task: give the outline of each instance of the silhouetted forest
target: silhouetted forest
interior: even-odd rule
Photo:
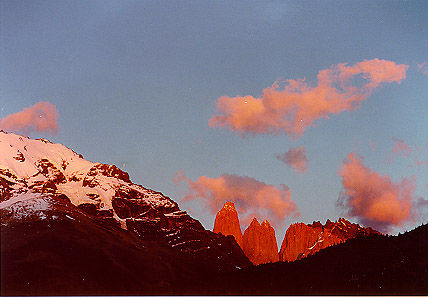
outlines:
[[[344,243],[327,248],[312,256],[298,261],[286,263],[280,262],[252,267],[233,274],[224,275],[218,278],[212,288],[215,294],[276,295],[281,294],[403,294],[428,294],[428,225],[425,224],[409,232],[395,236],[389,236],[377,235],[352,239]]]

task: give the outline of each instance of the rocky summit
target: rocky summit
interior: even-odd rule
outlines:
[[[232,235],[238,243],[249,260],[255,265],[272,262],[277,262],[279,259],[277,244],[274,230],[267,220],[263,221],[261,225],[255,217],[242,236],[238,214],[233,203],[228,201],[224,205],[221,210],[217,213],[214,226],[214,232],[223,234],[224,235]]]
[[[291,225],[287,230],[283,241],[281,247],[279,255],[280,261],[294,261],[306,257],[315,253],[324,248],[344,242],[351,238],[362,236],[366,236],[380,233],[370,228],[365,228],[355,223],[351,223],[345,219],[341,218],[335,222],[328,221],[323,226],[319,221],[312,224],[296,223]]]
[[[244,233],[243,237],[243,241],[242,248],[245,254],[254,265],[277,262],[279,259],[277,243],[274,230],[271,226],[268,221],[264,220],[261,225],[256,218],[254,218]]]
[[[238,244],[242,247],[242,234],[239,221],[238,214],[236,210],[233,202],[227,201],[222,208],[217,214],[215,220],[213,232],[216,233],[220,233],[224,235],[232,235],[235,239]]]

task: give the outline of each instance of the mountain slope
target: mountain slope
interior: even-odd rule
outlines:
[[[100,229],[113,234],[106,241],[110,244],[116,241],[121,245],[122,234],[140,240],[142,245],[148,247],[147,258],[153,252],[153,260],[142,266],[154,271],[161,270],[157,265],[166,265],[170,274],[179,275],[187,267],[197,274],[236,270],[251,265],[234,239],[204,229],[200,222],[190,217],[185,211],[181,211],[174,201],[160,193],[132,183],[127,173],[112,165],[89,162],[73,151],[59,144],[54,144],[44,140],[33,140],[17,135],[0,131],[0,199],[2,246],[2,263],[10,263],[10,266],[2,264],[2,270],[6,269],[2,275],[2,290],[21,279],[19,271],[33,271],[33,285],[45,288],[39,294],[56,294],[56,291],[50,291],[51,281],[42,277],[47,264],[58,267],[55,277],[60,284],[76,277],[74,266],[64,265],[65,258],[52,256],[52,263],[47,263],[48,256],[36,266],[29,260],[44,254],[54,252],[49,242],[66,241],[71,248],[81,253],[82,247],[88,245],[85,241],[92,242],[101,251],[105,251],[106,245],[102,244],[104,239],[96,237],[105,235]],[[149,288],[159,282],[169,283],[168,273],[153,273],[155,281],[149,277],[139,279],[138,288]],[[25,261],[21,261],[25,267],[13,266],[19,262],[12,251],[15,243],[28,249]],[[100,271],[105,270],[106,263],[117,263],[113,256],[103,259],[103,253],[89,252],[98,262]],[[86,289],[108,291],[118,284],[107,282],[102,288],[99,281]],[[70,230],[70,219],[65,214],[68,210],[79,214],[79,219],[73,221],[74,227]],[[138,275],[140,270],[131,264],[128,273]],[[155,259],[173,257],[179,259],[175,261],[164,260],[155,265]],[[71,243],[67,241],[67,232],[71,232],[77,240]],[[66,254],[61,251],[60,255],[73,258],[80,257],[74,253]],[[125,241],[120,249],[134,249]],[[34,241],[46,242],[39,247],[30,243]],[[15,294],[19,288],[15,287],[8,294]],[[122,288],[127,288],[126,282],[121,279]],[[59,208],[58,201],[66,201]],[[181,263],[195,263],[189,267]],[[201,271],[198,267],[202,262],[204,266]],[[32,290],[21,293],[33,294]],[[85,294],[84,290],[76,294]],[[194,274],[185,272],[188,276]]]
[[[189,279],[196,280],[195,272],[206,272],[203,268],[188,265],[201,265],[190,257],[175,250],[163,242],[141,240],[135,233],[129,232],[107,222],[87,214],[66,200],[56,197],[42,196],[16,203],[12,208],[0,209],[2,225],[1,230],[1,291],[2,295],[76,295],[169,293],[179,285],[184,285]],[[20,213],[18,220],[16,214]]]

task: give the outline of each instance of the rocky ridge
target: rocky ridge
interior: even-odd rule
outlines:
[[[19,135],[0,131],[0,209],[2,213],[2,228],[6,223],[19,220],[29,216],[45,219],[46,213],[58,199],[69,201],[88,215],[98,220],[137,234],[141,239],[161,242],[176,251],[203,258],[212,270],[232,270],[251,265],[233,238],[228,238],[204,229],[200,223],[179,208],[178,204],[161,193],[131,182],[128,174],[114,165],[95,163],[86,160],[80,155],[60,144],[55,144],[43,139],[34,140]]]
[[[275,230],[271,226],[267,220],[263,221],[261,225],[255,217],[242,236],[241,232],[238,214],[232,202],[226,202],[223,207],[217,214],[214,227],[214,232],[233,236],[239,244],[244,253],[254,265],[280,261],[293,261],[301,259],[314,254],[327,247],[345,242],[349,239],[364,236],[368,236],[380,233],[369,227],[365,228],[355,223],[351,223],[343,218],[339,218],[335,223],[329,220],[323,225],[318,221],[311,224],[297,223],[290,225],[285,234],[279,253],[278,252]]]
[[[319,221],[307,225],[303,223],[296,223],[291,225],[287,230],[283,241],[281,247],[279,255],[280,261],[295,261],[314,254],[320,250],[330,246],[342,243],[349,239],[361,236],[367,236],[380,233],[370,228],[366,228],[354,223],[352,223],[341,217],[338,221],[334,222],[327,220],[326,224],[322,225]]]

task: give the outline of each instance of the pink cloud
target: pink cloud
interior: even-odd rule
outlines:
[[[242,134],[273,134],[283,132],[292,136],[299,136],[319,118],[328,118],[334,114],[357,109],[363,101],[369,97],[373,90],[383,83],[401,82],[406,76],[407,65],[394,63],[386,60],[372,59],[357,63],[353,66],[349,66],[345,63],[335,65],[318,73],[318,82],[317,86],[312,86],[303,79],[295,80],[289,78],[283,86],[277,81],[270,87],[264,88],[262,97],[254,97],[250,95],[231,97],[225,96],[218,98],[217,105],[218,114],[212,117],[209,122],[209,127],[227,127]]]
[[[234,202],[238,212],[243,220],[243,225],[247,224],[254,217],[269,217],[274,224],[279,224],[288,216],[295,216],[299,215],[296,204],[291,198],[291,193],[288,187],[282,184],[278,187],[266,184],[250,177],[224,174],[217,178],[211,178],[204,176],[199,177],[195,182],[184,175],[182,171],[177,174],[176,182],[187,181],[188,189],[183,201],[199,200],[203,201],[213,215],[216,213],[226,201]]]
[[[48,132],[54,134],[58,132],[58,126],[57,121],[59,114],[56,108],[56,106],[48,102],[39,102],[31,107],[25,108],[21,111],[7,116],[1,119],[0,120],[0,129],[8,131],[19,132],[27,135],[33,131],[38,132]]]
[[[417,64],[418,71],[419,71],[424,74],[427,75],[428,75],[428,62],[422,62],[424,63]]]
[[[282,161],[286,164],[291,167],[295,170],[300,174],[306,172],[308,159],[307,160],[305,147],[301,146],[294,149],[292,148],[290,149],[285,153],[281,155],[277,155],[277,159],[281,160]]]
[[[384,232],[389,230],[393,226],[400,226],[404,223],[414,218],[413,196],[416,186],[414,179],[404,179],[399,182],[392,182],[389,176],[385,175],[381,175],[373,171],[368,167],[364,165],[362,157],[355,154],[351,153],[344,162],[342,166],[339,170],[339,174],[342,178],[342,184],[344,188],[343,194],[338,201],[338,205],[345,210],[349,216],[357,218],[363,223]]]
[[[404,142],[404,140],[396,138],[393,138],[394,144],[393,149],[392,149],[394,154],[397,155],[401,154],[405,156],[408,156],[413,150],[409,145]]]

